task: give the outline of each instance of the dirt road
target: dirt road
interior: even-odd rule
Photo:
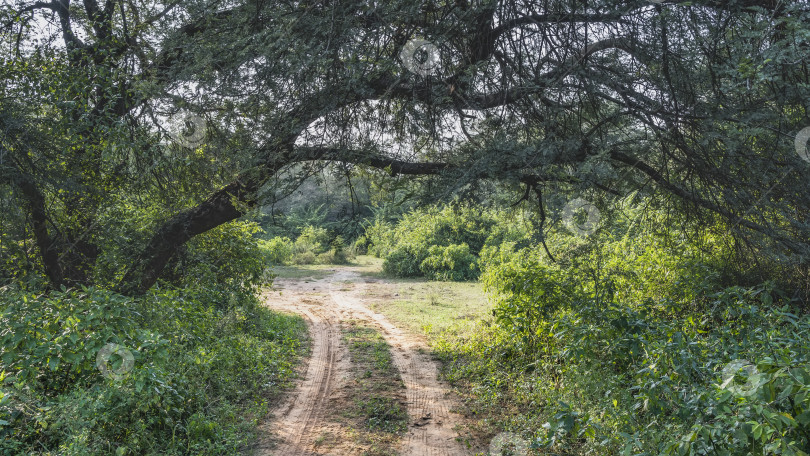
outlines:
[[[339,401],[351,367],[347,349],[341,341],[339,322],[353,319],[376,325],[391,349],[391,355],[406,387],[409,428],[403,440],[400,454],[404,456],[468,456],[456,438],[455,426],[457,418],[450,411],[452,405],[447,388],[437,380],[438,368],[419,339],[402,331],[381,315],[370,310],[364,303],[364,294],[374,283],[348,268],[338,268],[330,276],[322,280],[276,279],[275,289],[266,293],[265,304],[276,310],[300,314],[307,319],[312,340],[312,351],[303,380],[277,411],[274,419],[264,425],[266,433],[275,435],[279,440],[273,449],[271,442],[263,442],[257,454],[263,456],[360,455],[363,450],[351,443],[351,439],[341,439],[337,445],[324,448],[318,444],[318,437],[328,431],[331,435],[346,435],[347,430],[325,418]]]

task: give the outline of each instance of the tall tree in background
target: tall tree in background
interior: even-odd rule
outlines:
[[[549,188],[601,193],[609,200],[641,188],[680,213],[729,230],[758,250],[801,262],[809,252],[807,164],[800,131],[809,126],[810,80],[807,64],[810,34],[810,8],[807,1],[698,0],[682,4],[666,1],[527,1],[378,2],[182,1],[15,1],[2,7],[2,100],[0,104],[0,187],[11,202],[6,231],[37,244],[37,262],[53,285],[99,283],[101,271],[125,293],[143,293],[153,285],[172,256],[191,238],[242,216],[276,190],[296,185],[301,164],[335,163],[376,168],[398,175],[437,175],[458,185],[488,178],[512,182],[541,198]],[[182,115],[189,130],[166,142],[166,121]],[[109,265],[113,250],[130,261]]]

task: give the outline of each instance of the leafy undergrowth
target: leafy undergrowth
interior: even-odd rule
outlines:
[[[349,384],[347,407],[340,412],[343,418],[350,419],[356,432],[353,437],[359,445],[365,447],[364,456],[394,456],[399,454],[397,450],[401,435],[407,430],[408,415],[404,406],[405,398],[405,387],[392,360],[389,347],[377,330],[356,321],[346,321],[342,329],[343,340],[348,347],[352,361],[353,377]]]
[[[383,268],[387,274],[397,277],[423,277],[434,280],[455,281],[475,280],[480,274],[479,256],[483,249],[501,244],[506,241],[525,241],[529,234],[524,221],[517,222],[521,218],[506,211],[483,211],[479,208],[446,206],[442,208],[432,207],[407,212],[395,226],[379,219],[366,228],[365,235],[357,241],[370,254],[384,259]]]
[[[466,398],[465,412],[476,419],[473,432],[486,440],[502,432],[514,433],[529,445],[531,454],[612,455],[805,455],[810,453],[810,320],[773,282],[731,287],[718,271],[718,255],[705,255],[714,248],[709,241],[696,250],[685,244],[672,246],[642,234],[616,239],[604,236],[596,246],[573,246],[564,266],[551,263],[536,249],[504,249],[491,255],[482,280],[495,301],[494,321],[481,321],[476,332],[460,334],[447,332],[432,341],[444,364],[442,373]]]
[[[276,314],[260,306],[254,296],[216,293],[207,288],[161,289],[136,300],[95,288],[38,293],[6,286],[0,302],[0,380],[0,454],[121,455],[236,454],[254,441],[257,421],[265,415],[274,396],[290,381],[306,328],[301,318]]]
[[[265,258],[270,264],[279,265],[310,265],[314,264],[329,265],[339,265],[348,264],[355,256],[354,249],[347,248],[343,237],[339,235],[334,235],[324,228],[309,225],[304,227],[301,233],[294,241],[287,237],[275,237],[268,240],[259,240],[259,246]]]

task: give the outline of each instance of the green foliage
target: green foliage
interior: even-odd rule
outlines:
[[[368,240],[365,236],[361,235],[354,241],[353,248],[356,254],[361,255],[366,255],[368,252]]]
[[[307,226],[293,243],[288,237],[276,237],[269,240],[259,240],[259,246],[263,253],[265,261],[271,264],[280,265],[292,263],[301,265],[310,264],[347,264],[353,256],[352,252],[347,250],[343,237],[339,235],[334,237],[324,228],[312,226]]]
[[[266,260],[262,250],[257,247],[256,235],[262,231],[254,222],[237,221],[217,227],[190,240],[166,272],[174,286],[191,287],[201,282],[210,284],[226,292],[238,292],[245,288],[252,290],[269,282],[270,278],[266,273]]]
[[[325,228],[310,225],[305,227],[300,236],[295,241],[294,250],[294,254],[308,251],[317,254],[325,253],[329,248],[331,236]]]
[[[512,328],[528,342],[534,341],[537,332],[543,329],[548,318],[562,308],[566,308],[576,296],[578,279],[567,274],[557,266],[550,265],[531,257],[524,250],[523,255],[517,255],[509,261],[488,270],[482,280],[486,289],[498,292],[497,306],[493,312],[498,322]]]
[[[298,205],[292,208],[283,215],[270,217],[268,216],[261,217],[263,226],[268,233],[275,237],[281,237],[286,236],[292,238],[296,238],[302,235],[305,230],[309,227],[318,227],[326,229],[334,228],[334,223],[327,222],[327,207],[323,204],[312,204],[311,199],[305,199]]]
[[[427,255],[418,268],[423,272],[425,276],[438,280],[450,280],[459,281],[475,279],[478,275],[477,257],[471,253],[467,244],[452,244],[445,246],[430,246],[428,250]]]
[[[264,255],[265,260],[269,263],[275,265],[282,265],[288,263],[292,258],[292,241],[286,237],[275,237],[269,240],[258,240],[259,247]]]
[[[414,277],[421,276],[423,273],[420,268],[421,262],[419,257],[425,253],[414,246],[398,246],[386,255],[383,265],[383,269],[386,273],[400,277]]]
[[[329,264],[346,264],[348,261],[348,257],[347,252],[345,249],[345,242],[342,236],[339,235],[334,238],[330,244],[331,248],[331,257],[329,260]]]
[[[305,328],[299,318],[277,315],[260,306],[250,293],[225,294],[203,284],[194,288],[157,290],[136,300],[95,288],[40,293],[16,287],[4,287],[0,304],[0,361],[0,454],[212,454],[235,453],[254,437],[256,418],[266,413],[267,401],[255,399],[277,391],[293,374],[293,362],[299,349],[299,339]],[[122,357],[111,356],[108,368],[121,376],[106,378],[97,367],[97,355],[103,346],[112,343],[122,346],[133,355],[134,366],[122,370]]]
[[[88,386],[99,374],[95,367],[95,355],[107,342],[131,347],[138,362],[142,356],[152,360],[165,354],[165,341],[152,332],[140,328],[135,324],[132,300],[113,293],[91,288],[78,291],[55,291],[49,294],[28,294],[17,290],[5,288],[1,322],[4,329],[0,337],[0,344],[3,348],[2,363],[4,372],[13,376],[13,380],[46,394],[59,394],[74,386]]]
[[[510,214],[500,211],[485,211],[467,206],[459,207],[447,206],[441,209],[435,207],[409,211],[395,227],[378,219],[366,229],[369,253],[386,259],[383,266],[386,273],[402,277],[422,276],[436,280],[470,280],[479,276],[479,252],[487,252],[505,242],[516,242],[529,236],[527,227],[511,220]]]
[[[472,382],[470,394],[477,412],[491,417],[490,425],[522,433],[537,447],[560,454],[707,455],[777,454],[806,455],[810,440],[810,316],[796,314],[787,298],[771,283],[747,287],[724,285],[719,267],[724,256],[717,240],[709,238],[675,244],[636,227],[619,236],[608,232],[589,245],[577,247],[576,240],[553,236],[550,245],[574,245],[564,258],[566,265],[551,264],[540,248],[514,250],[509,243],[486,249],[483,282],[495,300],[495,326],[484,327],[471,340],[442,339],[437,345],[451,381]]]
[[[373,223],[366,228],[364,236],[367,242],[366,246],[368,254],[380,258],[384,258],[392,251],[396,241],[393,224],[383,221],[379,219],[375,219]]]

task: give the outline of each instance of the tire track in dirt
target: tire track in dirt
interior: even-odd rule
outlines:
[[[355,293],[332,292],[332,297],[339,307],[360,315],[378,326],[391,349],[394,362],[406,386],[407,406],[410,424],[408,433],[404,441],[402,456],[463,456],[468,455],[456,440],[455,421],[449,410],[454,406],[448,396],[450,392],[438,381],[438,368],[421,341],[392,324],[386,317],[373,311],[363,304],[362,297]],[[332,278],[333,282],[362,282],[362,278],[355,272],[343,270],[336,273]]]
[[[314,292],[305,292],[304,288],[308,283],[302,281],[298,283],[287,283],[282,293],[268,293],[265,297],[266,304],[275,310],[299,314],[307,320],[312,347],[306,370],[302,373],[303,380],[296,389],[282,404],[276,413],[276,419],[264,425],[265,434],[272,434],[277,437],[278,445],[271,450],[272,443],[263,438],[256,454],[261,455],[307,456],[324,454],[316,449],[316,440],[318,436],[335,430],[333,425],[325,422],[330,400],[335,393],[339,394],[341,380],[345,379],[349,371],[348,358],[341,341],[339,323],[340,315],[329,306]]]
[[[323,417],[323,413],[328,395],[334,387],[334,380],[333,376],[336,370],[335,352],[337,348],[335,342],[336,332],[333,323],[322,315],[313,312],[305,308],[298,308],[307,319],[313,334],[319,334],[314,339],[311,362],[308,367],[308,374],[303,389],[306,393],[298,396],[301,400],[293,402],[287,409],[287,421],[293,426],[281,427],[280,429],[284,444],[280,446],[277,453],[287,455],[301,455],[306,454],[305,448],[309,445],[314,428]],[[297,425],[303,422],[303,426]],[[300,404],[299,408],[294,406]]]
[[[408,334],[391,323],[386,317],[371,310],[362,301],[366,282],[359,274],[345,267],[325,279],[310,282],[289,279],[276,281],[276,286],[282,289],[282,293],[267,293],[265,301],[268,306],[276,310],[297,313],[308,319],[313,348],[303,381],[277,412],[276,418],[267,425],[267,431],[278,435],[281,441],[275,449],[269,450],[265,443],[260,446],[259,455],[302,456],[329,454],[352,456],[360,453],[360,449],[347,445],[324,452],[315,445],[315,440],[326,425],[323,420],[330,408],[330,397],[338,393],[350,370],[347,352],[340,338],[339,324],[340,320],[355,319],[374,324],[378,328],[390,347],[392,357],[406,387],[407,407],[410,425],[400,453],[404,456],[468,456],[456,439],[457,434],[454,430],[456,420],[450,411],[453,405],[449,397],[447,388],[438,381],[438,368],[419,339]],[[347,430],[333,429],[335,434],[341,435]]]

